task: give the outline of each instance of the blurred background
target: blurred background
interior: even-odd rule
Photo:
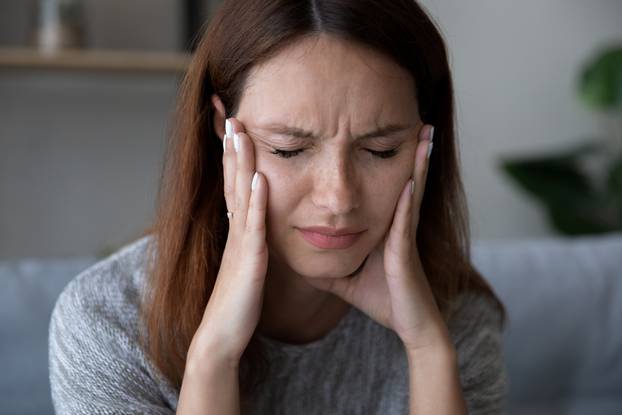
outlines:
[[[0,277],[4,271],[6,297],[1,336],[37,330],[44,337],[47,318],[16,323],[37,299],[47,298],[41,312],[47,317],[60,288],[77,272],[139,236],[152,221],[165,141],[170,131],[177,90],[192,51],[192,41],[202,22],[207,22],[221,1],[131,0],[0,0]],[[446,38],[453,74],[457,108],[457,126],[464,184],[469,204],[473,239],[482,244],[477,259],[509,306],[522,303],[524,298],[510,298],[510,287],[500,275],[512,271],[519,279],[531,274],[535,282],[566,260],[591,252],[578,266],[598,263],[611,301],[602,312],[611,317],[613,303],[620,304],[620,297],[611,297],[611,291],[619,292],[622,244],[607,242],[607,255],[596,260],[593,251],[597,235],[614,234],[622,229],[622,126],[620,122],[622,0],[479,0],[475,1],[421,0]],[[493,250],[510,242],[532,256],[538,250],[556,251],[559,261],[538,271],[519,268],[519,261],[500,263],[503,252]],[[0,349],[13,380],[29,364],[36,373],[42,361],[10,354],[10,347],[2,342]],[[16,402],[11,413],[49,413],[49,398],[42,403]],[[589,237],[585,246],[538,245],[542,241],[569,235]],[[0,402],[20,394],[13,381],[0,382]],[[612,343],[610,361],[620,366],[620,343]],[[18,290],[43,289],[25,303]],[[42,394],[50,393],[44,379],[39,379]],[[46,346],[42,343],[34,346],[40,358]],[[577,413],[564,408],[541,413]],[[619,400],[613,403],[613,413],[621,408]],[[518,363],[507,363],[518,372]],[[533,407],[523,413],[538,413]]]
[[[119,53],[92,57],[80,54],[45,64],[45,48],[23,57],[12,48],[32,48],[33,33],[46,25],[36,16],[38,4],[58,2],[50,0],[0,0],[0,169],[0,258],[78,255],[109,252],[141,232],[153,217],[155,192],[176,95],[192,33],[200,19],[209,17],[220,1],[131,0],[63,0],[81,6],[82,38],[83,51],[131,51],[134,57]],[[622,2],[618,0],[573,1],[553,0],[456,2],[443,0],[422,1],[446,37],[456,89],[458,129],[464,179],[474,238],[534,237],[557,233],[539,201],[524,192],[498,165],[503,158],[546,154],[572,147],[579,139],[611,135],[608,124],[577,99],[576,83],[582,68],[603,48],[622,40]]]

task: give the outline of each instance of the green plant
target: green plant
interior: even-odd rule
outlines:
[[[603,50],[583,68],[577,82],[577,89],[580,100],[589,108],[602,115],[603,121],[609,123],[612,128],[611,136],[604,140],[591,139],[575,145],[570,149],[557,154],[532,158],[506,158],[501,161],[499,168],[525,191],[544,205],[552,225],[560,233],[568,235],[591,234],[622,230],[622,47],[614,46]],[[600,158],[598,163],[603,167],[601,177],[597,177],[586,168],[590,159],[595,157]]]

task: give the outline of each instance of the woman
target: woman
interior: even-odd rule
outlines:
[[[453,90],[444,44],[438,30],[413,0],[378,1],[248,0],[224,2],[199,44],[182,87],[176,130],[163,176],[156,221],[149,234],[82,273],[65,288],[56,305],[50,325],[50,362],[53,399],[58,413],[278,413],[481,414],[501,413],[506,386],[501,340],[505,310],[491,288],[470,262],[467,214],[459,173],[453,123]]]

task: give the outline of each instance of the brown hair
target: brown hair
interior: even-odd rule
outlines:
[[[213,127],[214,110],[209,98],[217,93],[226,108],[226,117],[235,116],[250,68],[304,37],[323,33],[370,47],[398,63],[413,75],[421,120],[435,126],[435,150],[432,154],[418,228],[417,244],[423,265],[437,303],[446,322],[451,318],[451,303],[462,292],[471,290],[483,293],[495,302],[505,325],[505,309],[491,287],[472,265],[470,258],[470,234],[467,208],[459,170],[458,151],[454,130],[453,86],[443,38],[423,9],[413,0],[225,0],[211,21],[199,43],[182,85],[177,111],[176,127],[170,141],[158,196],[158,208],[149,249],[154,256],[148,271],[149,298],[141,309],[147,333],[143,344],[151,360],[176,388],[181,388],[188,348],[201,320],[217,276],[228,232],[228,223],[223,189],[222,144]],[[243,392],[258,384],[267,369],[259,342],[254,335],[242,358],[240,376]]]

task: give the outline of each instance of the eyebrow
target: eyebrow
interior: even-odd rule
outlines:
[[[291,136],[306,139],[319,139],[318,135],[310,131],[299,128],[276,123],[277,124],[270,124],[262,129],[278,134]],[[390,136],[408,129],[414,127],[413,125],[390,124],[380,127],[375,130],[371,131],[355,137],[355,140],[363,140],[386,136]]]

